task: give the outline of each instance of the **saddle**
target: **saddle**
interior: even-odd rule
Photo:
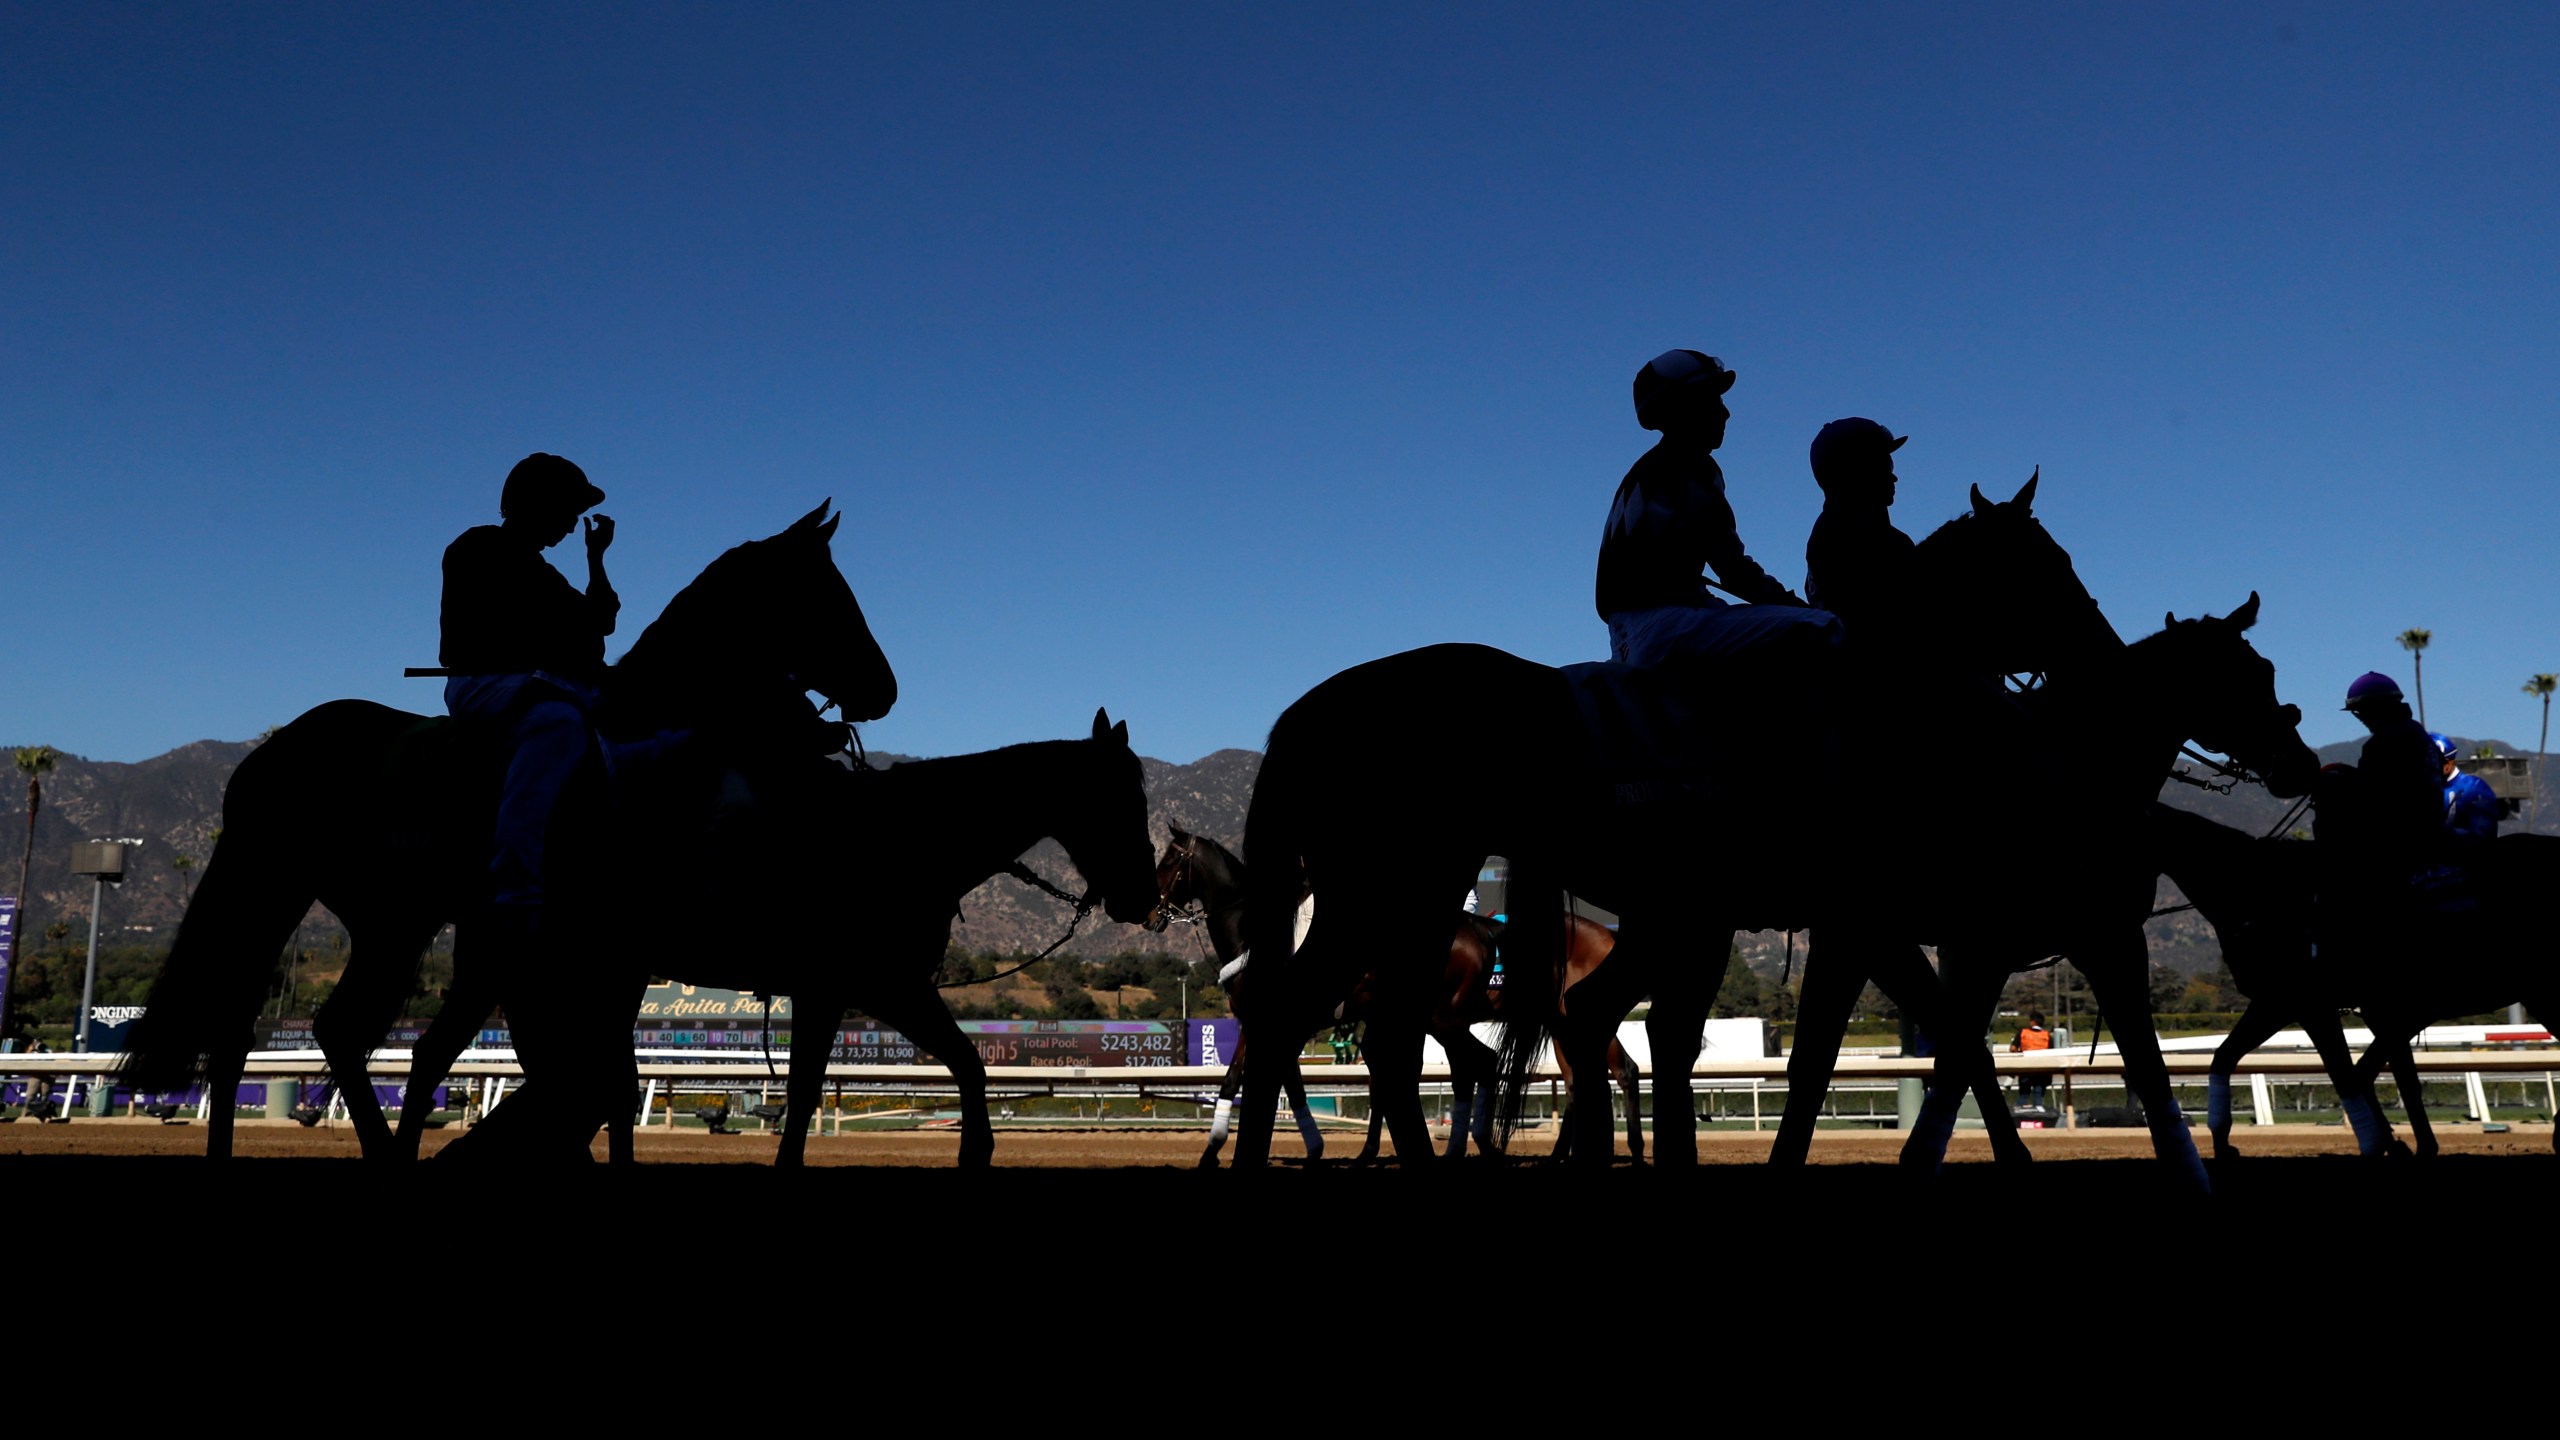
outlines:
[[[1649,877],[1638,884],[1701,883],[1698,867],[1711,858],[1722,905],[1742,928],[1789,928],[1804,923],[1819,867],[1806,861],[1833,848],[1821,827],[1822,785],[1768,756],[1775,746],[1794,746],[1810,764],[1828,749],[1824,736],[1807,736],[1805,706],[1789,716],[1764,677],[1722,676],[1690,665],[1651,670],[1608,661],[1562,667],[1588,757],[1582,809],[1585,822],[1608,835],[1617,862]]]
[[[1666,682],[1665,673],[1608,661],[1561,667],[1599,789],[1595,798],[1608,809],[1644,811],[1665,807],[1685,809],[1710,805],[1744,788],[1738,729],[1732,711],[1712,705],[1697,688]]]

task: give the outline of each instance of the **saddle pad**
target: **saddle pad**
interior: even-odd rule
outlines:
[[[1560,668],[1588,745],[1593,771],[1620,805],[1694,801],[1707,792],[1730,789],[1744,758],[1735,745],[1734,729],[1704,697],[1664,683],[1662,672],[1610,662],[1589,662]]]

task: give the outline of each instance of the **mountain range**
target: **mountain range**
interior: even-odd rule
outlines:
[[[184,896],[210,855],[226,780],[257,742],[207,740],[140,762],[97,762],[66,754],[45,780],[23,922],[31,938],[55,923],[86,930],[92,884],[69,873],[73,845],[91,839],[139,840],[126,859],[128,880],[108,893],[103,934],[108,943],[165,944],[183,910]],[[1260,753],[1229,748],[1186,764],[1141,759],[1157,845],[1169,821],[1238,849]],[[1001,876],[966,898],[952,938],[967,950],[1035,953],[1060,936],[1071,916],[1068,906]],[[2257,834],[2281,820],[2288,806],[2253,786],[2222,794],[2175,784],[2164,786],[2164,801]],[[1063,949],[1088,957],[1199,946],[1193,932],[1177,930],[1161,937],[1095,914]],[[2149,929],[2154,957],[2183,971],[2209,967],[2220,958],[2209,927],[2189,912],[2155,920]],[[0,818],[0,894],[15,884],[14,852],[23,843],[23,786],[6,792]],[[1071,891],[1084,888],[1059,846],[1046,841],[1027,856],[1029,867]],[[1739,936],[1746,958],[1773,977],[1781,969],[1785,937],[1777,931]],[[2356,743],[2321,749],[2323,762],[2355,759]],[[885,767],[913,757],[874,754],[871,762]],[[2067,823],[2068,816],[2021,816],[2022,822]],[[2560,803],[2552,825],[2537,827],[2547,834],[2560,829]],[[1841,823],[1862,823],[1854,803]],[[2174,903],[2174,891],[2163,882],[2163,903]],[[2492,742],[2500,754],[2517,753],[2501,742]],[[322,911],[314,923],[334,927]],[[1382,816],[1393,797],[1381,797]]]

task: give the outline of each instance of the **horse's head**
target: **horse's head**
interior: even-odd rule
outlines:
[[[1091,891],[1099,891],[1105,912],[1115,921],[1133,925],[1146,923],[1158,905],[1157,870],[1153,864],[1141,763],[1130,746],[1126,722],[1112,723],[1104,710],[1097,710],[1092,735],[1069,783],[1072,787],[1056,835]]]
[[[782,627],[778,658],[807,690],[816,691],[837,704],[848,722],[868,721],[888,714],[897,697],[896,679],[851,588],[835,564],[829,544],[842,516],[829,514],[830,499],[778,534],[753,544],[764,552],[769,624]]]
[[[847,721],[875,720],[896,702],[896,679],[849,586],[835,565],[828,544],[839,523],[824,503],[783,531],[727,550],[672,599],[616,666],[619,702],[637,705],[633,723],[658,729],[695,724],[707,693],[739,688],[758,695],[818,691],[839,705]],[[787,708],[805,722],[806,712],[796,700]]]
[[[2180,621],[2172,614],[2165,618],[2163,631],[2142,644],[2159,647],[2158,683],[2175,688],[2172,700],[2183,734],[2205,748],[2229,756],[2243,768],[2264,778],[2271,792],[2282,799],[2305,795],[2320,773],[2317,756],[2299,736],[2300,708],[2279,702],[2274,685],[2275,666],[2257,653],[2244,636],[2258,618],[2260,597],[2253,591],[2246,603],[2225,617]]]
[[[1169,837],[1156,863],[1155,874],[1156,903],[1144,924],[1147,931],[1161,933],[1169,926],[1177,909],[1200,898],[1195,875],[1196,838],[1177,826],[1169,826]]]
[[[1915,550],[1916,572],[1921,592],[1912,598],[1938,616],[1933,635],[1946,646],[1955,666],[1969,673],[1999,675],[2038,673],[2065,667],[2073,660],[2120,644],[2077,575],[2069,554],[2052,538],[2032,512],[2040,469],[2009,502],[1993,502],[1972,486],[1970,510],[1931,533]]]

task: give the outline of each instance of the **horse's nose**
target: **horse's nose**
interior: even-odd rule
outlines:
[[[2280,714],[2288,727],[2298,728],[2302,720],[2302,713],[2298,705],[2288,704],[2281,707]]]

